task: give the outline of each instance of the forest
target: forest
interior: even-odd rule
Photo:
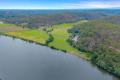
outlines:
[[[34,28],[38,28],[42,26],[51,26],[57,24],[68,23],[75,22],[81,20],[91,20],[98,19],[110,16],[119,15],[120,11],[116,9],[110,10],[96,10],[92,9],[94,10],[0,10],[0,20],[6,23],[19,25],[25,27]]]
[[[111,16],[113,17],[109,17],[99,20],[93,20],[83,24],[80,24],[74,25],[74,28],[70,29],[69,32],[72,33],[70,37],[70,41],[72,46],[73,46],[79,50],[81,51],[90,52],[92,56],[92,57],[91,61],[100,67],[108,71],[108,72],[112,72],[114,74],[118,76],[120,76],[120,23],[119,25],[120,21],[120,17],[118,16]],[[74,40],[74,39],[77,35],[77,41]]]

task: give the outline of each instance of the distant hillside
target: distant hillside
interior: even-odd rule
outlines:
[[[31,28],[43,26],[47,26],[50,25],[50,26],[55,24],[68,23],[75,22],[80,20],[87,19],[88,20],[101,18],[105,16],[105,15],[100,14],[88,13],[90,14],[86,13],[79,13],[81,14],[75,13],[60,13],[58,14],[43,14],[45,15],[38,14],[27,16],[17,16],[9,17],[8,19],[8,17],[1,19],[5,22],[14,24],[23,25],[24,25]]]
[[[3,22],[14,24],[21,25],[25,27],[33,28],[37,28],[43,26],[50,26],[55,24],[68,23],[75,22],[81,20],[91,20],[98,19],[114,15],[118,15],[120,12],[119,10],[0,10],[0,20],[5,21]]]
[[[115,18],[114,20],[114,17],[112,21],[112,19],[110,20],[107,19],[107,21],[105,20],[101,21],[103,20],[96,20],[95,22],[95,20],[87,22],[83,24],[77,25],[72,29],[69,31],[72,33],[72,37],[71,35],[70,39],[72,46],[73,46],[80,50],[88,52],[91,52],[92,57],[93,55],[92,61],[100,67],[120,77],[120,26],[115,23],[113,24],[108,22],[115,22],[115,20],[119,20]],[[77,40],[74,40],[74,37],[75,39],[77,35]]]
[[[115,24],[116,24],[120,25],[120,15],[118,16],[116,16],[108,17],[104,19],[103,20],[110,23]]]

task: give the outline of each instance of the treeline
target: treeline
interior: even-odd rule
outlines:
[[[72,34],[70,38],[70,39],[72,46],[76,47],[78,49],[83,51],[90,52],[92,56],[92,60],[91,61],[96,64],[100,67],[120,77],[120,25],[118,25],[115,23],[111,23],[111,19],[113,22],[114,20],[112,16],[109,21],[107,20],[106,22],[106,19],[98,20],[95,21],[95,20],[87,22],[82,24],[76,25],[74,25],[76,26],[72,29],[68,31],[72,33]],[[74,39],[77,35],[77,41],[74,40]]]
[[[19,25],[25,27],[34,28],[38,28],[42,26],[42,27],[45,26],[51,26],[55,24],[68,23],[75,22],[81,20],[89,20],[98,19],[113,15],[118,15],[116,14],[120,13],[120,11],[116,10],[115,10],[113,14],[112,10],[50,10],[52,11],[48,10],[0,10],[0,20],[6,23],[14,24]]]
[[[14,17],[10,18],[5,18],[1,20],[4,21],[4,22],[14,24],[24,26],[22,27],[37,28],[43,26],[49,26],[57,24],[68,23],[75,22],[80,20],[89,19],[100,18],[101,16],[96,15],[96,16],[92,14],[81,14],[73,13],[75,14],[71,13],[61,13],[57,14],[43,14],[45,15],[37,14],[29,16]]]
[[[49,36],[48,40],[46,40],[46,45],[50,45],[48,44],[51,43],[54,39],[54,38],[50,33]]]

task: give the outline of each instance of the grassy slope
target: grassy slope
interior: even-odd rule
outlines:
[[[12,26],[16,26],[15,25],[11,24],[0,24],[0,27]]]
[[[22,31],[10,32],[6,33],[6,34],[20,38],[28,40],[34,41],[38,43],[45,44],[47,39],[49,38],[48,34],[45,32],[41,30],[24,30],[26,31]]]
[[[24,28],[11,24],[0,24],[0,32],[1,32],[7,35],[12,36],[23,39],[34,41],[38,43],[45,44],[45,43],[48,38],[49,37],[47,33],[40,30],[31,30]]]
[[[69,35],[67,31],[67,29],[71,28],[71,25],[67,24],[62,24],[64,25],[58,25],[54,26],[54,28],[52,32],[51,33],[54,38],[54,41],[49,44],[49,46],[54,46],[54,47],[59,49],[68,51],[68,52],[72,51],[73,52],[79,52],[68,44],[70,43],[67,43],[66,39],[67,40],[69,36]]]
[[[53,42],[52,42],[48,45],[58,49],[68,51],[66,52],[71,53],[83,58],[88,59],[90,58],[89,54],[85,53],[83,55],[83,52],[81,52],[71,46],[67,41],[69,37],[70,34],[66,31],[71,28],[72,28],[74,24],[80,23],[82,22],[76,22],[78,23],[69,24],[65,24],[57,25],[53,27],[53,31],[51,33],[54,38]]]

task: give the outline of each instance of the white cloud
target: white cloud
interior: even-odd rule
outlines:
[[[63,7],[69,8],[73,8],[74,9],[79,8],[77,9],[82,8],[84,8],[82,9],[87,8],[120,8],[120,2],[102,2],[104,3],[100,2],[84,2],[84,3],[70,4],[65,4],[67,5]]]

